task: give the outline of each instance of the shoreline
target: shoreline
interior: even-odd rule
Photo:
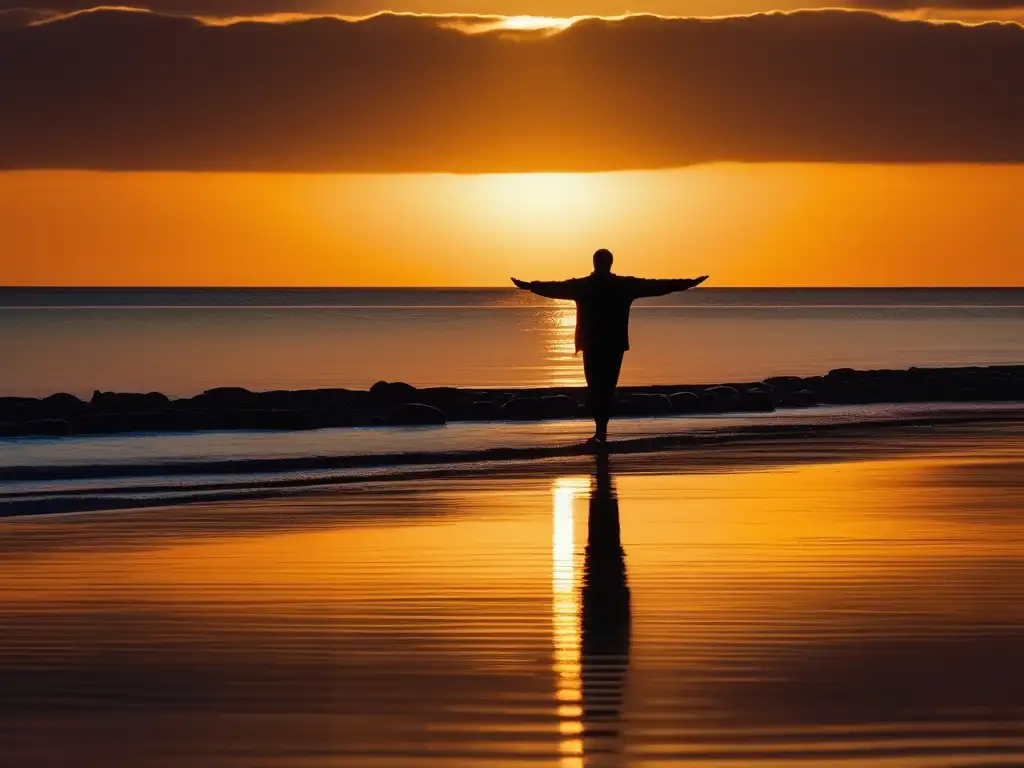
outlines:
[[[88,402],[66,392],[42,398],[0,397],[0,438],[145,433],[178,433],[235,430],[286,431],[344,427],[405,426],[439,426],[452,422],[518,422],[586,418],[586,390],[579,387],[476,389],[449,387],[418,388],[406,383],[379,381],[368,390],[324,389],[255,392],[239,387],[218,387],[192,397],[173,399],[162,393],[95,392]],[[617,396],[617,417],[652,417],[769,412],[779,409],[890,403],[973,403],[1024,402],[1024,365],[869,370],[835,369],[822,376],[774,376],[761,381],[620,387]]]
[[[312,494],[379,483],[544,475],[557,471],[583,473],[596,454],[592,447],[576,443],[529,447],[437,452],[246,459],[148,464],[17,466],[0,467],[0,481],[17,484],[0,493],[0,518],[253,500]],[[866,460],[911,454],[923,455],[962,448],[974,441],[1019,438],[1024,434],[1024,406],[976,410],[962,407],[929,413],[796,424],[754,425],[614,440],[609,443],[607,452],[615,463],[642,471],[688,473],[814,462]]]

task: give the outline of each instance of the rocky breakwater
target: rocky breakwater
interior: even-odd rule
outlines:
[[[89,435],[140,432],[179,432],[203,430],[287,430],[362,426],[443,425],[450,421],[526,421],[586,417],[585,391],[580,388],[477,390],[444,387],[418,388],[399,382],[379,382],[368,390],[331,389],[255,392],[235,387],[215,388],[190,398],[172,399],[158,392],[140,393],[95,392],[89,401],[62,392],[43,398],[0,397],[0,437]],[[959,368],[911,368],[907,370],[834,370],[825,375],[808,377],[780,376],[758,382],[620,388],[617,407],[619,415],[658,417],[677,415],[755,412],[786,408],[875,403],[1024,401],[1024,369],[1024,365]]]

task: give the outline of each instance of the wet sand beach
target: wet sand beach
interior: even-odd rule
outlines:
[[[677,451],[611,456],[607,468],[590,456],[562,456],[451,475],[352,483],[271,498],[5,519],[0,526],[0,687],[0,754],[5,765],[208,766],[744,765],[941,766],[1020,765],[1024,755],[1024,427],[1011,422],[908,427],[871,440],[851,432],[713,445],[696,461]]]

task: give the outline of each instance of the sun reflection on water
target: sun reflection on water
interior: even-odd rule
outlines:
[[[549,380],[551,386],[580,387],[585,385],[581,362],[576,355],[575,344],[576,312],[574,306],[560,306],[552,309],[549,317],[546,344],[546,360],[549,366]]]
[[[553,637],[554,641],[553,665],[556,681],[555,697],[559,724],[559,750],[562,768],[580,768],[583,764],[582,722],[581,653],[579,630],[579,604],[575,554],[573,502],[589,488],[587,478],[567,477],[556,479],[553,486]]]

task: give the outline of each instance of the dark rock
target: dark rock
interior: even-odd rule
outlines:
[[[1024,380],[1005,373],[994,372],[977,376],[974,385],[977,389],[979,398],[987,400],[1006,401],[1024,400]]]
[[[258,393],[252,393],[251,397],[241,399],[244,408],[318,411],[342,411],[347,412],[368,401],[369,393],[344,389],[316,389],[314,390],[277,390]]]
[[[90,405],[70,393],[56,393],[41,400],[38,405],[40,415],[44,418],[68,419],[77,417],[89,410]]]
[[[699,397],[702,410],[709,413],[718,413],[736,410],[739,408],[740,397],[739,393],[734,387],[722,385],[710,387],[702,392]]]
[[[311,391],[274,390],[265,392],[253,393],[248,398],[244,397],[239,398],[240,405],[233,405],[228,407],[235,407],[246,406],[250,404],[257,405],[261,409],[304,410],[308,408],[313,399]]]
[[[99,412],[149,412],[162,411],[170,405],[170,399],[165,395],[159,392],[141,393],[124,393],[95,391],[90,402],[93,409]]]
[[[779,404],[783,407],[796,408],[810,407],[818,404],[818,399],[814,392],[807,389],[802,389],[797,391],[789,393],[782,397]]]
[[[742,393],[740,397],[740,406],[742,410],[750,412],[770,412],[775,410],[775,404],[771,394],[764,389],[756,388],[751,388]]]
[[[150,412],[104,413],[87,414],[75,421],[76,432],[88,434],[107,434],[137,432],[159,432],[188,431],[198,426],[196,419],[187,412],[181,411],[156,411]]]
[[[22,426],[23,434],[35,436],[65,436],[72,433],[71,425],[67,420],[59,419],[41,419],[27,422]]]
[[[37,419],[41,417],[41,401],[35,398],[5,397],[0,399],[0,421],[7,422],[23,422]]]
[[[581,406],[576,400],[566,395],[554,395],[536,398],[522,397],[514,397],[503,405],[499,411],[500,418],[508,420],[529,420],[571,418],[580,417],[581,413]]]
[[[827,377],[832,379],[845,380],[852,379],[858,377],[862,373],[851,368],[840,368],[831,370],[828,372]]]
[[[23,405],[28,402],[39,402],[32,398],[14,397],[0,397],[0,419],[5,420],[12,420],[10,417],[19,413]]]
[[[442,388],[427,388],[418,390],[417,402],[423,403],[434,406],[442,411],[451,419],[473,419],[477,417],[478,410],[476,406],[473,393],[465,392],[455,388],[444,387]]]
[[[804,378],[797,376],[776,376],[765,379],[762,383],[774,388],[789,390],[801,389],[804,385]]]
[[[329,408],[314,408],[310,410],[303,411],[308,428],[329,428],[359,426],[365,423],[365,419],[361,418],[359,410],[350,408],[333,407]]]
[[[391,409],[384,417],[384,422],[389,425],[443,425],[447,423],[447,417],[445,413],[436,407],[421,403],[406,403]]]
[[[209,428],[232,430],[296,430],[309,428],[310,424],[307,415],[300,411],[281,409],[227,409],[209,414],[208,419]]]
[[[648,396],[648,411],[653,415],[667,415],[674,412],[672,402],[667,395],[658,393],[653,393]]]
[[[661,394],[635,393],[626,393],[616,399],[616,412],[622,415],[639,416],[649,416],[666,415],[673,412],[673,405],[669,397]]]
[[[24,426],[20,424],[8,423],[0,423],[0,438],[9,437],[16,437],[24,434]]]
[[[669,396],[670,401],[674,412],[682,414],[698,413],[702,410],[699,396],[695,392],[676,392]]]
[[[489,400],[474,400],[471,414],[465,418],[472,420],[481,421],[494,420],[500,418],[499,404]]]
[[[903,402],[921,399],[920,387],[916,386],[914,378],[908,371],[884,369],[861,371],[855,371],[851,369],[838,369],[831,372],[812,388],[817,392],[823,402],[839,404],[857,404],[881,402]]]
[[[256,406],[257,396],[246,388],[238,387],[217,387],[205,391],[191,400],[194,404],[201,407],[219,410],[224,409],[244,409]]]
[[[392,382],[378,381],[371,387],[370,392],[373,400],[384,405],[393,405],[412,402],[418,398],[418,392],[416,388],[404,382]]]

